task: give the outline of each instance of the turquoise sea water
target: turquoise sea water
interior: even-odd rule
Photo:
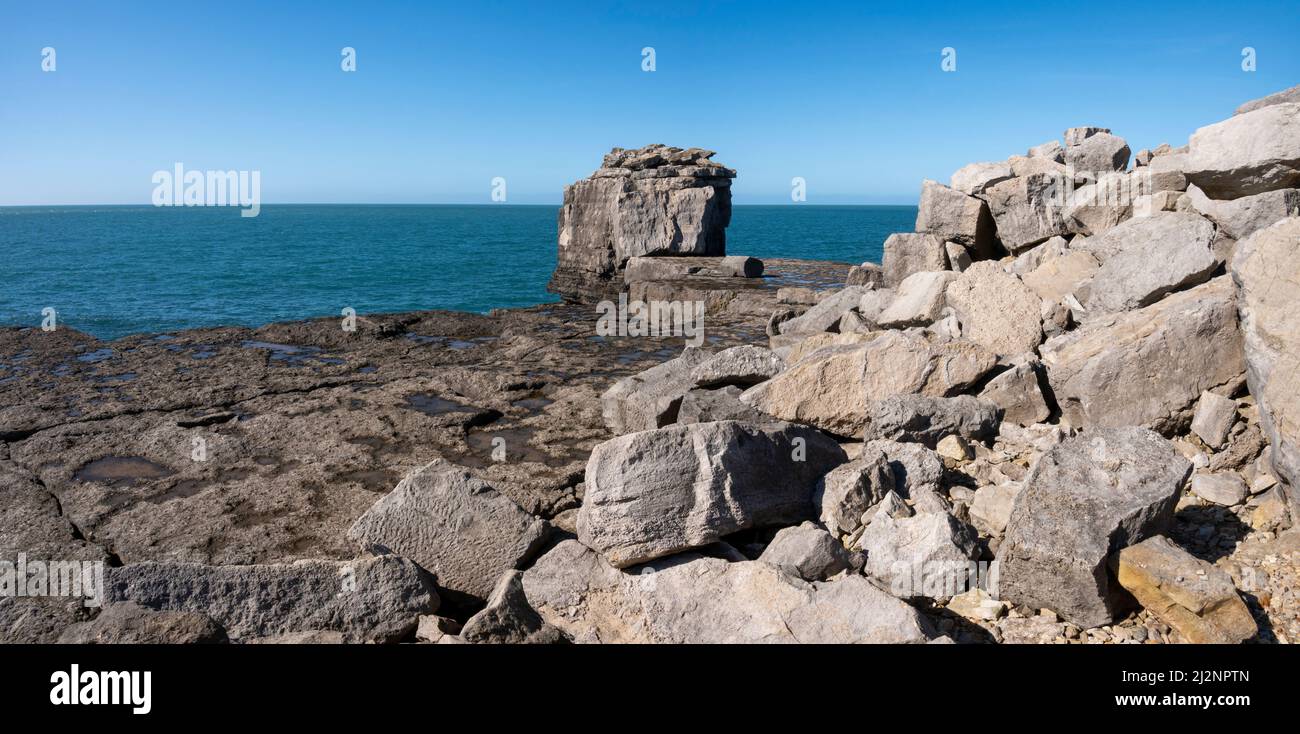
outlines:
[[[366,313],[435,309],[478,311],[556,301],[544,288],[555,263],[556,206],[503,206],[265,205],[258,217],[242,218],[236,208],[158,208],[147,206],[0,207],[0,326],[39,326],[43,308],[55,308],[60,322],[102,338],[216,325],[247,325],[338,314],[347,306]],[[917,208],[908,206],[735,206],[727,237],[729,254],[858,262],[880,260],[883,241],[892,232],[913,229]]]

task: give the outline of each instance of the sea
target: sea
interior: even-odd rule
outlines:
[[[350,307],[359,314],[439,309],[485,312],[495,308],[531,306],[558,300],[544,289],[555,264],[557,205],[263,205],[257,217],[240,217],[240,209],[221,207],[87,206],[0,207],[0,326],[39,326],[52,308],[59,323],[107,340],[127,335],[223,325],[257,326],[272,322],[335,315]],[[885,238],[892,232],[913,231],[915,206],[735,205],[727,237],[727,254],[849,262],[880,262]]]

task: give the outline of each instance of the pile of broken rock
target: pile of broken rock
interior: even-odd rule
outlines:
[[[243,567],[142,563],[109,570],[110,610],[66,632],[66,639],[139,639],[143,625],[170,639],[295,640],[485,642],[1289,642],[1300,636],[1300,509],[1300,150],[1300,107],[1292,90],[1197,131],[1185,148],[1140,151],[1131,171],[1126,141],[1101,128],[1077,128],[1008,161],[967,165],[946,185],[925,181],[915,232],[890,236],[882,265],[855,267],[846,286],[824,294],[792,293],[768,326],[769,343],[711,352],[690,347],[674,359],[617,382],[601,397],[604,422],[614,437],[594,447],[582,478],[580,507],[544,523],[461,467],[439,460],[413,472],[355,522],[348,533],[371,558]],[[597,188],[616,188],[638,203],[659,195],[710,220],[685,247],[700,255],[724,255],[711,244],[728,215],[721,203],[732,172],[710,163],[708,150],[612,152],[600,174],[565,195],[570,225]],[[595,286],[637,255],[606,235],[607,259],[571,260],[573,288]]]

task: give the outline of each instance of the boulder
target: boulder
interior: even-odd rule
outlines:
[[[1013,259],[1008,268],[1013,273],[1023,276],[1037,268],[1045,262],[1063,255],[1070,251],[1070,244],[1064,237],[1055,236],[1029,249],[1023,251]]]
[[[992,403],[967,395],[947,398],[918,395],[896,395],[871,402],[868,410],[864,436],[866,442],[880,439],[921,443],[933,448],[945,436],[956,436],[982,442],[996,436],[1002,414],[1000,409]]]
[[[705,256],[687,257],[633,257],[628,259],[624,267],[623,276],[624,283],[629,284],[642,281],[669,280],[694,277],[725,278],[732,277],[755,278],[761,276],[764,268],[762,261],[752,257],[738,256],[709,257]]]
[[[1188,166],[1188,153],[1180,152],[1153,158],[1150,164],[1131,176],[1137,180],[1137,190],[1148,193],[1154,193],[1164,191],[1184,191],[1189,187],[1185,171]]]
[[[694,370],[714,356],[707,352],[688,345],[678,357],[617,381],[601,395],[602,416],[607,427],[616,435],[662,427],[675,421],[682,398],[695,385]]]
[[[992,186],[983,194],[995,223],[998,238],[1006,249],[1015,254],[1054,236],[1070,234],[1070,228],[1064,216],[1066,182],[1063,174],[1046,172],[1017,177]]]
[[[916,232],[932,234],[945,241],[952,241],[967,247],[979,256],[991,256],[995,234],[993,220],[984,201],[930,180],[923,182],[916,223]]]
[[[1245,103],[1238,107],[1234,114],[1239,115],[1254,111],[1269,106],[1288,103],[1300,103],[1300,85],[1254,100]]]
[[[1249,493],[1247,486],[1240,476],[1234,472],[1222,473],[1198,473],[1193,475],[1190,486],[1192,494],[1214,504],[1231,507],[1241,504],[1245,500]]]
[[[869,262],[865,262],[860,265],[852,266],[846,278],[845,285],[854,286],[854,285],[880,287],[884,285],[884,272],[880,265]]]
[[[1202,393],[1197,403],[1191,426],[1191,430],[1207,445],[1219,450],[1226,444],[1230,431],[1237,419],[1237,409],[1235,401],[1213,392],[1206,391]]]
[[[643,567],[639,573],[623,573],[609,565],[604,558],[575,541],[563,541],[524,573],[523,588],[530,604],[544,620],[563,631],[572,641],[584,643],[891,643],[928,641],[935,633],[919,612],[858,576],[844,576],[829,582],[805,582],[772,565],[761,561],[730,562],[688,553]]]
[[[743,345],[723,350],[692,369],[691,375],[697,387],[716,387],[726,385],[736,385],[749,386],[771,378],[780,373],[785,367],[784,361],[769,349],[754,345]]]
[[[943,239],[932,234],[920,233],[894,233],[885,240],[883,257],[884,285],[888,288],[894,288],[912,273],[924,271],[940,271],[949,269]]]
[[[969,513],[972,524],[979,530],[991,536],[1001,536],[1004,532],[1011,515],[1015,500],[1022,488],[1020,484],[1009,483],[994,485],[986,485],[977,489],[969,509]]]
[[[732,384],[718,389],[695,389],[688,392],[682,399],[678,413],[676,423],[683,424],[702,423],[725,420],[739,420],[757,422],[763,422],[772,419],[739,400],[743,389]]]
[[[1024,284],[1019,277],[1006,271],[998,262],[983,261],[974,264],[949,285],[946,292],[947,302],[954,310],[962,324],[962,336],[1000,355],[1013,355],[1034,351],[1043,339],[1041,316],[1041,298]]]
[[[882,500],[885,494],[896,489],[896,480],[890,461],[884,453],[877,449],[864,446],[860,456],[831,470],[818,483],[813,495],[813,502],[822,523],[832,531],[847,535],[856,531],[860,527],[862,514]]]
[[[967,269],[973,261],[968,248],[960,244],[953,242],[945,242],[945,250],[949,261],[950,269],[956,272],[961,272]]]
[[[1300,103],[1283,103],[1262,107],[1197,130],[1190,138],[1185,173],[1189,182],[1196,185],[1210,197],[1217,199],[1233,199],[1274,190],[1300,187]]]
[[[1294,487],[1300,486],[1300,314],[1295,307],[1300,286],[1300,219],[1292,217],[1259,231],[1240,243],[1232,262],[1232,276],[1237,288],[1237,300],[1244,336],[1246,371],[1250,392],[1259,405],[1260,424],[1273,448],[1273,462],[1278,474]],[[1286,104],[1263,109],[1279,109]]]
[[[874,319],[878,325],[885,328],[899,328],[928,325],[938,318],[945,304],[946,292],[949,283],[957,277],[956,273],[949,271],[922,271],[910,275],[898,286],[893,301]]]
[[[757,560],[780,568],[788,573],[805,581],[824,581],[854,566],[854,556],[827,531],[811,522],[805,522],[800,525],[779,530]]]
[[[1073,426],[1147,426],[1161,430],[1178,426],[1203,392],[1238,381],[1245,367],[1231,281],[1223,277],[1135,311],[1090,320],[1081,328],[1047,341],[1040,350],[1053,394],[1067,421]]]
[[[530,606],[523,589],[523,573],[517,570],[509,570],[499,579],[488,598],[486,607],[468,619],[460,632],[460,638],[467,642],[484,644],[551,644],[565,641],[559,630],[546,623]]]
[[[1064,163],[1065,150],[1059,141],[1053,140],[1030,148],[1027,152],[1027,156],[1033,158],[1041,158],[1060,163]]]
[[[747,528],[796,523],[813,516],[812,495],[817,480],[847,458],[838,444],[815,430],[790,424],[751,424],[732,421],[673,426],[622,436],[595,446],[588,462],[585,477],[585,493],[577,524],[579,540],[604,555],[615,566],[624,567],[717,541],[721,537]]]
[[[740,399],[763,412],[784,420],[807,423],[844,437],[858,437],[866,425],[868,409],[872,401],[899,394],[942,396],[957,393],[979,380],[994,367],[995,357],[979,345],[963,340],[940,341],[921,334],[888,331],[864,343],[826,347],[809,354],[772,379],[746,391]]]
[[[976,556],[976,533],[968,526],[946,513],[928,513],[899,518],[878,512],[857,540],[857,548],[867,553],[865,573],[880,583],[895,596],[906,599],[923,597],[942,599],[966,591],[971,569],[971,562]]]
[[[1017,495],[999,552],[999,598],[1036,609],[1049,608],[1083,629],[1113,622],[1127,603],[1112,575],[1111,558],[1117,551],[1163,532],[1170,525],[1181,488],[1191,472],[1191,464],[1179,455],[1171,443],[1152,431],[1134,427],[1092,429],[1061,443],[1042,456],[1026,478],[1023,491]]]
[[[917,443],[906,443],[885,439],[869,440],[864,446],[864,451],[877,450],[885,454],[895,479],[894,491],[899,495],[908,498],[915,498],[922,490],[938,488],[944,475],[944,467],[940,458],[934,450]]]
[[[1187,187],[1187,195],[1191,205],[1196,211],[1213,221],[1224,234],[1236,240],[1242,240],[1259,230],[1265,228],[1282,219],[1300,215],[1300,189],[1282,189],[1229,200],[1211,199],[1195,185]]]
[[[614,148],[594,175],[566,187],[558,221],[558,258],[548,289],[569,301],[594,302],[615,295],[623,282],[623,268],[629,259],[638,256],[679,255],[725,256],[725,231],[731,216],[731,180],[736,173],[710,160],[713,153],[696,148],[683,150],[658,144],[630,151]]]
[[[476,599],[485,599],[502,573],[531,559],[548,532],[546,522],[525,512],[514,501],[460,467],[439,459],[407,474],[395,488],[369,508],[348,530],[348,537],[375,554],[397,553],[410,559],[435,576],[439,587]]]
[[[980,393],[979,398],[995,406],[1001,411],[1003,420],[1026,426],[1046,421],[1051,416],[1051,411],[1043,395],[1039,381],[1039,366],[1031,363],[1023,363],[1014,366],[990,380]]]
[[[1062,302],[1067,296],[1077,293],[1095,277],[1101,266],[1095,257],[1085,250],[1069,250],[1059,256],[1048,259],[1031,271],[1022,275],[1023,283],[1042,299],[1054,303]]]
[[[984,193],[991,186],[1014,177],[1009,164],[1005,162],[983,162],[969,164],[955,172],[950,179],[950,185],[952,189],[967,195],[976,195]]]
[[[865,286],[847,286],[823,298],[802,315],[789,319],[780,325],[780,334],[804,333],[817,333],[837,330],[838,321],[844,314],[857,306],[864,294],[870,292],[872,288]]]
[[[302,560],[293,563],[243,566],[217,566],[169,562],[144,562],[106,569],[106,587],[108,601],[129,601],[156,611],[194,612],[204,614],[223,627],[233,641],[312,631],[338,632],[344,642],[398,642],[414,631],[420,615],[436,611],[440,600],[421,569],[409,560],[393,554],[350,561]]]
[[[1189,642],[1197,644],[1237,644],[1253,637],[1259,632],[1251,613],[1238,594],[1227,572],[1188,553],[1161,535],[1124,548],[1119,555],[1117,579],[1148,611],[1177,631]]]
[[[1134,201],[1138,193],[1132,185],[1137,176],[1119,172],[1102,175],[1096,182],[1078,188],[1070,198],[1064,213],[1071,231],[1090,236],[1099,234],[1130,218],[1134,213]]]
[[[207,615],[196,611],[155,611],[131,602],[107,604],[93,620],[72,625],[63,632],[58,641],[62,644],[217,644],[228,642],[225,630]]]
[[[1184,212],[1160,212],[1151,216],[1129,220],[1098,236],[1090,238],[1086,246],[1102,263],[1092,282],[1085,305],[1090,311],[1107,312],[1125,311],[1150,305],[1169,293],[1207,281],[1220,264],[1214,250],[1215,229],[1212,223],[1200,216]]]
[[[1086,139],[1099,134],[1108,134],[1112,131],[1108,128],[1089,126],[1080,126],[1067,129],[1064,133],[1064,139],[1066,148],[1081,145]]]
[[[1072,144],[1068,138],[1065,150],[1065,163],[1076,171],[1098,174],[1125,170],[1128,166],[1131,150],[1124,139],[1106,132],[1096,132]]]

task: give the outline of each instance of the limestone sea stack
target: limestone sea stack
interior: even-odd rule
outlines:
[[[623,270],[630,258],[641,256],[725,256],[725,230],[731,218],[731,181],[736,172],[711,160],[714,151],[652,144],[638,149],[613,148],[593,174],[566,187],[558,220],[558,262],[547,289],[570,302],[594,302],[617,294],[623,285]]]

